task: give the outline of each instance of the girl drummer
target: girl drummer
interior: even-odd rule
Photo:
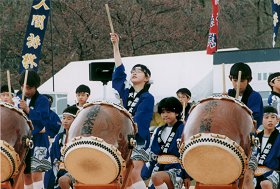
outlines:
[[[153,181],[149,184],[149,188],[165,189],[172,188],[177,189],[181,189],[184,182],[187,189],[189,186],[189,180],[185,171],[179,162],[180,155],[177,143],[177,139],[180,139],[184,128],[184,124],[181,120],[182,105],[178,99],[174,97],[169,97],[161,100],[158,106],[158,111],[165,123],[165,124],[157,128],[154,132],[149,150],[150,150],[150,162],[146,164],[146,176],[149,175],[149,172],[152,172],[151,181]]]
[[[153,95],[149,93],[150,82],[151,73],[149,69],[144,65],[138,64],[133,67],[131,71],[130,84],[126,79],[125,67],[122,63],[121,57],[119,49],[119,36],[115,33],[111,33],[111,40],[113,45],[113,49],[115,62],[115,69],[113,73],[112,80],[112,84],[113,88],[117,90],[121,98],[124,107],[132,114],[133,118],[136,123],[138,127],[138,132],[136,136],[137,147],[133,149],[131,157],[133,161],[133,168],[130,175],[130,183],[128,185],[130,189],[130,187],[139,189],[147,187],[141,177],[141,171],[145,161],[148,161],[148,155],[145,151],[149,145],[150,141],[150,133],[149,128],[151,120],[153,115],[154,99]]]

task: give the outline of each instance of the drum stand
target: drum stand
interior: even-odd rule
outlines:
[[[120,184],[118,183],[106,184],[102,185],[104,184],[100,185],[95,185],[83,184],[78,183],[74,184],[74,189],[121,189]]]
[[[1,186],[0,188],[3,189],[24,189],[24,175],[25,163],[21,168],[20,172],[18,173],[14,179],[14,184],[12,185],[10,181],[6,181],[2,183],[1,182]]]
[[[233,184],[225,185],[205,185],[198,182],[197,181],[195,188],[196,189],[238,189],[237,183],[235,181]]]

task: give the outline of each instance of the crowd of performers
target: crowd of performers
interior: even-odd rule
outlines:
[[[183,187],[188,188],[192,179],[179,162],[179,156],[177,141],[181,137],[185,123],[188,118],[188,114],[192,104],[190,103],[191,93],[187,88],[181,88],[175,93],[177,97],[165,97],[155,107],[153,94],[149,93],[151,72],[145,65],[137,64],[132,68],[129,82],[122,61],[119,49],[119,36],[115,33],[110,33],[115,61],[115,69],[112,76],[112,87],[118,91],[122,104],[132,116],[139,129],[135,137],[137,145],[132,151],[131,159],[134,165],[130,174],[127,188],[136,189],[147,188],[166,189],[170,188],[179,189]],[[75,180],[65,169],[61,149],[67,142],[68,131],[78,112],[87,101],[90,95],[90,88],[85,85],[78,86],[76,90],[77,104],[67,107],[63,112],[63,116],[61,120],[50,108],[52,101],[51,96],[40,94],[37,90],[40,84],[40,76],[31,69],[28,73],[26,84],[24,86],[25,72],[21,74],[19,82],[21,87],[21,92],[11,98],[7,85],[1,86],[1,100],[13,104],[24,111],[33,124],[32,137],[34,145],[25,159],[26,167],[24,173],[24,189],[61,188],[72,188]],[[271,73],[268,78],[268,84],[271,90],[268,100],[269,106],[264,107],[261,95],[251,87],[252,73],[248,65],[240,62],[233,65],[230,70],[229,78],[232,83],[233,88],[228,90],[227,95],[236,98],[237,90],[239,94],[237,99],[245,104],[252,112],[253,118],[256,122],[256,136],[260,141],[253,151],[249,166],[255,173],[254,183],[256,188],[268,188],[275,189],[279,188],[280,160],[280,136],[279,132],[280,98],[280,72]],[[238,81],[238,71],[242,71],[241,81]],[[152,136],[150,132],[151,126],[155,126]]]

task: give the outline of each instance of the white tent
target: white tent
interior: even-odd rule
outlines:
[[[156,102],[160,101],[162,98],[170,96],[176,96],[176,91],[180,88],[186,87],[190,89],[192,93],[192,100],[196,101],[202,98],[212,95],[212,82],[213,78],[212,73],[213,63],[213,58],[211,55],[207,55],[205,51],[197,51],[193,52],[189,52],[153,55],[129,57],[121,58],[126,69],[126,72],[129,79],[131,68],[136,64],[144,64],[151,70],[153,83],[149,91],[154,95]],[[113,61],[113,59],[104,59],[100,60],[94,60],[71,62],[54,76],[54,93],[67,93],[67,103],[71,105],[75,103],[75,88],[81,84],[88,85],[91,89],[90,101],[99,100],[103,99],[114,102],[118,102],[115,96],[116,91],[112,89],[112,83],[108,81],[108,85],[104,88],[102,82],[89,81],[89,64],[92,62],[100,62]],[[38,88],[41,93],[48,93],[53,91],[53,78],[50,78]]]

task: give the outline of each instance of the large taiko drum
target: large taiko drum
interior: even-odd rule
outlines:
[[[202,184],[215,185],[225,185],[230,184],[242,177],[247,166],[248,158],[251,152],[251,139],[250,135],[255,129],[251,110],[241,102],[231,97],[224,95],[214,96],[202,100],[194,106],[192,108],[184,129],[181,140],[180,153],[181,162],[184,168],[191,177]]]
[[[31,134],[33,127],[31,121],[29,120],[21,109],[16,108],[12,105],[4,102],[0,102],[0,116],[1,120],[0,145],[1,151],[0,149],[1,159],[1,183],[11,178],[14,178],[20,171],[24,165],[24,161],[28,151],[28,149],[32,147]]]
[[[118,180],[124,180],[124,176],[128,168],[131,164],[130,157],[135,140],[134,139],[136,131],[136,126],[132,119],[132,118],[126,109],[118,105],[103,101],[97,101],[83,106],[84,107],[78,114],[71,126],[68,137],[68,142],[66,146],[63,150],[64,160],[64,164],[69,173],[80,183],[87,184],[108,184]]]

